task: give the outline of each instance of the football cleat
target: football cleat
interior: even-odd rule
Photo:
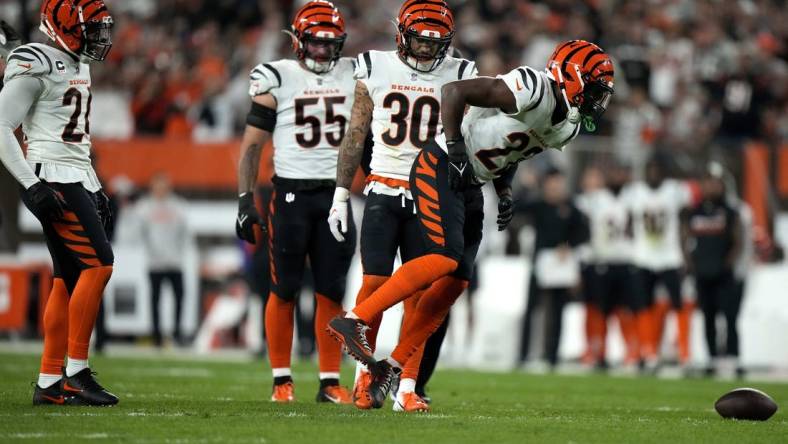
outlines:
[[[414,392],[398,392],[395,397],[395,401],[393,405],[393,411],[398,412],[427,412],[431,409],[428,403]]]
[[[107,391],[98,383],[94,377],[95,373],[88,368],[86,368],[70,377],[64,377],[62,381],[62,391],[65,398],[73,397],[80,401],[82,405],[97,406],[112,406],[117,404],[120,400],[115,395]]]
[[[387,397],[391,389],[393,381],[398,377],[402,370],[389,364],[386,360],[380,360],[375,365],[372,374],[373,377],[368,390],[371,398],[373,408],[381,408],[384,404]]]
[[[33,406],[44,405],[84,405],[74,396],[65,396],[61,385],[63,381],[59,381],[46,388],[41,388],[37,383],[33,383],[34,387],[33,402]]]
[[[366,331],[369,327],[361,320],[348,318],[341,316],[337,316],[328,323],[327,332],[338,340],[343,343],[348,354],[361,363],[366,365],[370,368],[375,366],[376,362],[366,337]]]
[[[285,403],[295,402],[294,391],[294,384],[291,382],[287,382],[282,384],[274,385],[272,394],[271,399],[272,402]]]
[[[369,387],[372,381],[372,374],[367,370],[362,370],[359,374],[358,378],[354,386],[353,397],[353,402],[356,407],[364,410],[372,408],[372,399],[369,393]]]
[[[331,386],[323,387],[317,392],[316,401],[320,403],[349,404],[353,403],[353,400],[350,391],[345,387],[338,385],[333,385]]]

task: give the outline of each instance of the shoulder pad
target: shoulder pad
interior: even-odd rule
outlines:
[[[514,95],[517,103],[517,113],[530,111],[538,106],[541,102],[544,96],[549,92],[547,88],[549,86],[546,79],[538,71],[526,66],[521,66],[513,70],[506,74],[497,76],[505,82]]]
[[[6,66],[4,76],[5,83],[16,77],[25,76],[44,76],[52,73],[52,62],[50,57],[42,50],[30,44],[26,44],[15,48],[9,55],[6,61]]]
[[[467,79],[477,77],[478,73],[475,62],[464,59],[456,59],[457,64],[458,62],[457,79],[460,80]]]
[[[354,73],[354,77],[356,80],[367,79],[371,77],[373,66],[373,55],[374,51],[367,51],[359,54],[356,58],[354,65],[355,69]]]
[[[249,95],[254,97],[255,96],[268,93],[273,89],[281,87],[283,78],[277,62],[271,63],[263,63],[256,66],[250,73],[250,82]]]

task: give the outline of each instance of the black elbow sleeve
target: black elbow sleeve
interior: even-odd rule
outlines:
[[[264,106],[257,103],[253,102],[246,120],[247,124],[256,128],[271,132],[275,129],[277,114],[275,109]]]

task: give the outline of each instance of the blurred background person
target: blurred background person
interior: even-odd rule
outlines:
[[[169,177],[164,173],[158,173],[151,179],[149,193],[140,200],[135,208],[140,226],[141,239],[146,251],[149,269],[154,344],[159,348],[162,344],[161,319],[160,306],[162,286],[165,282],[169,284],[174,294],[175,310],[173,337],[178,345],[184,345],[184,339],[181,333],[181,318],[183,306],[184,285],[183,280],[183,253],[192,241],[183,199],[173,193]]]
[[[680,211],[692,203],[693,196],[691,188],[684,182],[667,178],[665,172],[665,158],[655,155],[645,165],[645,180],[631,183],[624,192],[632,223],[633,241],[633,260],[637,270],[635,278],[639,300],[637,307],[638,336],[645,369],[651,372],[657,371],[663,320],[656,310],[656,291],[659,283],[667,290],[671,306],[678,316],[679,344],[679,361],[685,364],[689,358],[689,314],[683,310],[682,285],[682,270],[684,266],[680,235]]]
[[[524,216],[533,227],[536,234],[532,258],[533,269],[528,288],[527,306],[523,323],[519,361],[523,365],[529,357],[533,320],[536,309],[540,307],[544,310],[544,344],[542,357],[552,369],[558,362],[558,347],[561,335],[563,308],[570,298],[572,289],[579,283],[579,267],[572,249],[585,242],[588,236],[587,224],[583,215],[570,198],[566,176],[562,171],[552,167],[544,173],[541,183],[541,195],[535,199],[523,199],[515,204],[515,214]]]
[[[607,173],[604,179],[604,186],[584,195],[578,199],[578,206],[582,209],[589,221],[590,241],[590,250],[589,261],[591,269],[583,282],[585,289],[590,295],[592,309],[597,311],[599,315],[588,318],[592,339],[589,343],[593,363],[597,368],[604,369],[608,367],[605,350],[608,317],[616,313],[627,350],[624,365],[630,367],[637,365],[639,354],[637,350],[638,344],[633,314],[636,309],[635,289],[633,284],[632,255],[632,243],[628,205],[622,196],[622,192],[629,179],[629,169],[619,161],[613,160],[604,164]]]
[[[737,359],[739,352],[739,338],[736,324],[741,303],[740,295],[734,273],[742,248],[742,228],[738,210],[727,200],[722,167],[718,164],[712,164],[701,180],[702,199],[699,204],[686,211],[683,218],[682,232],[685,237],[685,252],[689,267],[695,279],[698,301],[704,316],[705,336],[709,354],[712,359],[706,371],[707,375],[714,375],[721,363],[720,359],[726,357]],[[724,315],[727,335],[724,349],[718,348],[717,337],[717,316],[720,311]]]

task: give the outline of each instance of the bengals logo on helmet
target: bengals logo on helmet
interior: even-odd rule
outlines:
[[[614,69],[611,59],[598,45],[582,40],[572,40],[558,45],[549,60],[547,66],[547,70],[558,84],[569,106],[578,108],[580,114],[594,120],[599,118],[606,109],[613,93],[614,79]]]
[[[402,6],[399,12],[397,23],[398,32],[396,40],[400,57],[408,66],[419,71],[426,72],[434,70],[444,59],[451,43],[455,31],[453,15],[446,2],[442,0],[407,0]]]
[[[332,68],[341,55],[341,51],[347,36],[345,29],[345,22],[339,11],[331,2],[323,0],[314,0],[309,2],[297,11],[291,25],[291,34],[293,46],[297,59],[303,63],[311,70],[318,73],[327,72]],[[310,43],[315,46],[312,51],[309,47]]]
[[[41,22],[40,29],[51,39],[56,42],[64,49],[76,57],[85,56],[90,59],[101,61],[105,59],[112,45],[111,36],[111,28],[113,24],[113,20],[103,0],[44,0],[41,7]]]

